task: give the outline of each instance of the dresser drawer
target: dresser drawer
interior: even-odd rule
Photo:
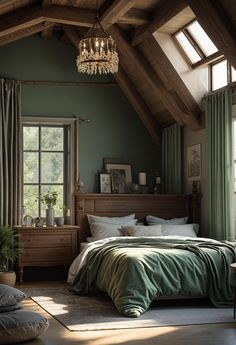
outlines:
[[[27,247],[50,247],[60,245],[71,245],[72,243],[72,238],[71,234],[67,234],[63,233],[64,234],[57,234],[53,235],[53,234],[48,235],[46,234],[38,234],[33,236],[29,234],[30,235],[25,234],[21,236],[21,242],[24,248]]]
[[[35,263],[45,263],[49,264],[51,262],[56,262],[59,264],[67,263],[72,261],[72,255],[71,248],[69,247],[60,247],[56,248],[25,248],[21,256],[21,260],[26,266],[29,262],[33,265]]]

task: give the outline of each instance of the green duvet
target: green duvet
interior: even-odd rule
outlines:
[[[161,296],[186,295],[184,296],[198,295],[207,296],[216,307],[224,307],[232,305],[232,293],[230,285],[230,264],[235,261],[235,246],[231,243],[224,243],[216,241],[190,240],[184,240],[167,238],[145,238],[127,238],[111,241],[91,250],[88,254],[86,262],[81,268],[74,281],[72,291],[81,294],[88,294],[92,285],[108,293],[119,312],[129,317],[138,317],[147,310],[152,300]]]

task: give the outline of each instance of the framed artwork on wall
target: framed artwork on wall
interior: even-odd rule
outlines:
[[[127,189],[127,186],[131,184],[132,182],[131,165],[127,164],[106,164],[105,167],[107,172],[111,174],[112,180],[112,192],[117,193],[125,193]]]
[[[187,177],[189,181],[199,181],[201,178],[201,144],[198,144],[190,146],[187,149]]]
[[[107,173],[100,173],[99,175],[100,189],[100,193],[110,193],[112,192],[111,185],[111,174]]]

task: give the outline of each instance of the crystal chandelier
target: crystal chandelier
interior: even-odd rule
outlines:
[[[89,31],[86,37],[81,39],[79,45],[79,54],[76,61],[79,72],[83,73],[92,74],[100,73],[101,74],[114,73],[118,72],[118,65],[119,59],[118,54],[116,50],[116,44],[112,37],[107,35],[100,22],[97,13],[97,20],[93,27]]]

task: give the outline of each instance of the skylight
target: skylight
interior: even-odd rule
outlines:
[[[214,44],[206,33],[197,21],[196,21],[191,24],[188,27],[189,32],[190,32],[197,43],[203,51],[206,56],[209,56],[217,52],[218,50]]]
[[[176,37],[178,41],[188,56],[192,63],[195,63],[201,60],[201,57],[197,52],[186,36],[183,32],[180,32],[180,33],[176,35]]]
[[[180,46],[183,50],[187,58],[192,66],[197,65],[212,57],[215,57],[219,52],[217,48],[209,37],[203,29],[197,20],[195,20],[188,24],[183,28],[179,31],[174,34],[174,36]]]

